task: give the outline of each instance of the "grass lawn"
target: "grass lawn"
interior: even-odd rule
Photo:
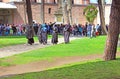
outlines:
[[[3,78],[0,78],[1,79],[120,79],[120,59],[118,58],[117,60],[109,61],[94,61],[85,62],[72,65],[64,67],[58,68],[53,69],[40,72],[30,73],[23,74],[19,75],[11,76]]]
[[[90,38],[86,38],[78,39],[73,41],[72,40],[70,44],[60,44],[44,48],[43,49],[39,49],[27,52],[17,55],[11,56],[12,57],[2,58],[0,60],[0,66],[6,66],[19,64],[23,64],[32,62],[36,61],[45,60],[51,61],[53,59],[57,57],[74,56],[85,56],[95,54],[103,54],[105,43],[106,37],[104,36],[100,36],[100,37],[89,39]]]
[[[27,43],[27,40],[25,36],[0,36],[0,48],[7,46],[16,45],[20,44],[24,44]],[[37,39],[35,36],[35,41]]]
[[[16,45],[20,44],[24,44],[27,43],[27,40],[25,36],[0,36],[0,48],[7,46]],[[38,41],[38,39],[35,35],[34,40],[37,41]],[[50,34],[48,37],[49,38],[51,38]]]

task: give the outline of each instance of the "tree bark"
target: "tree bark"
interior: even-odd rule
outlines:
[[[105,54],[104,57],[104,60],[112,60],[116,59],[116,56],[117,46],[119,34],[120,20],[120,1],[118,0],[113,0],[111,8],[110,21],[109,26],[108,30],[109,28],[106,42]]]
[[[25,16],[24,20],[24,24],[27,24],[27,20],[26,17],[27,19],[26,12],[26,2],[27,1],[23,0],[23,4],[24,10],[24,18]]]
[[[68,9],[69,21],[71,25],[73,24],[72,21],[72,0],[68,0]]]
[[[102,30],[103,34],[105,34],[106,36],[107,32],[105,24],[104,11],[104,6],[103,6],[105,2],[101,1],[103,0],[98,0],[98,3],[100,15],[100,19]]]
[[[41,0],[41,23],[43,24],[45,20],[44,19],[44,0]]]
[[[58,0],[58,9],[61,9],[62,7],[62,0]]]
[[[63,15],[64,23],[65,24],[71,23],[69,21],[69,17],[67,9],[67,0],[65,3],[64,0],[62,0],[62,4],[63,8],[62,6],[63,11]]]
[[[34,31],[32,25],[33,27],[33,20],[32,15],[31,4],[30,0],[26,0],[26,8],[28,20],[28,25],[26,29],[26,36],[28,40],[28,43],[32,45],[34,42],[33,35],[34,37]]]
[[[33,23],[32,12],[31,8],[31,4],[30,0],[26,0],[26,8],[28,20],[28,23],[31,27]]]

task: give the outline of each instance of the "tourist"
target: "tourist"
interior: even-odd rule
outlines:
[[[53,25],[53,29],[52,36],[52,41],[51,39],[52,44],[57,44],[58,42],[58,26],[57,25]]]
[[[34,42],[33,35],[34,37],[34,31],[32,27],[33,26],[27,25],[26,28],[26,37],[28,40],[28,44],[32,45]]]
[[[47,43],[47,29],[46,24],[41,24],[41,38],[42,44],[46,45]]]
[[[39,23],[37,35],[38,37],[39,43],[42,44],[42,27]]]
[[[70,24],[66,24],[63,30],[64,38],[64,40],[65,44],[69,43],[70,31],[71,25]]]

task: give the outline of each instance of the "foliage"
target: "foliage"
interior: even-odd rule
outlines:
[[[106,36],[101,36],[99,37],[90,39],[88,38],[83,38],[72,41],[71,42],[70,44],[63,44],[55,45],[48,47],[44,48],[31,51],[17,55],[12,56],[7,58],[1,59],[0,60],[1,61],[0,65],[4,66],[4,65],[8,64],[6,65],[18,64],[22,64],[36,61],[45,60],[49,60],[47,61],[54,59],[56,57],[63,57],[67,56],[65,57],[72,56],[85,56],[95,54],[102,54],[104,50],[104,48]],[[10,60],[12,61],[7,61]],[[4,64],[5,63],[7,64]]]
[[[88,5],[84,10],[84,14],[88,22],[93,23],[95,19],[97,16],[98,11],[96,7],[93,5]]]
[[[0,78],[1,79],[120,79],[120,68],[119,63],[120,65],[120,59],[116,59],[118,60],[110,61],[106,61],[108,62],[102,61],[91,61],[82,63],[76,64],[70,66],[59,68],[57,68],[49,70],[38,72],[22,74],[13,76],[7,76],[3,78]]]

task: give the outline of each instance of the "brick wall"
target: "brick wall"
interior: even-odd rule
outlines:
[[[86,20],[83,14],[83,9],[87,6],[83,5],[74,5],[72,9],[72,13],[73,23],[77,23],[78,25],[78,23],[83,24],[85,24]],[[26,23],[24,22],[28,19],[26,18],[25,20],[25,16],[24,7],[23,3],[16,3],[18,2],[15,3],[17,7],[17,10],[15,10],[14,15],[14,23],[17,24]],[[57,4],[52,4],[54,5],[50,4],[45,4],[45,13],[44,11],[45,15],[44,13],[45,17],[44,15],[45,19],[46,24],[47,23],[51,22],[55,22],[55,15],[54,14],[56,10],[57,12]],[[31,5],[32,9],[33,20],[36,20],[36,22],[40,23],[40,10],[41,12],[40,7],[40,3],[35,3]],[[49,15],[48,10],[50,8],[51,8],[51,12]]]
[[[76,5],[78,6],[74,6],[72,9],[72,10],[73,23],[75,23],[80,24],[78,23],[82,24],[85,24],[86,20],[84,14],[83,16],[83,11],[86,6],[80,5]]]
[[[57,5],[46,5],[45,8],[45,22],[49,23],[50,22],[55,22],[55,14],[54,16],[55,12],[56,10],[57,12]],[[51,13],[49,15],[48,11],[48,8],[51,8]]]
[[[38,4],[32,4],[31,6],[33,18],[34,21],[35,19],[35,21],[40,23],[40,5]]]
[[[24,12],[24,7],[23,3],[18,3],[20,4],[16,3],[15,3],[17,8],[18,9],[14,10],[13,15],[14,19],[13,17],[13,23],[16,24],[21,24],[25,22],[25,12],[24,14],[25,10]]]

